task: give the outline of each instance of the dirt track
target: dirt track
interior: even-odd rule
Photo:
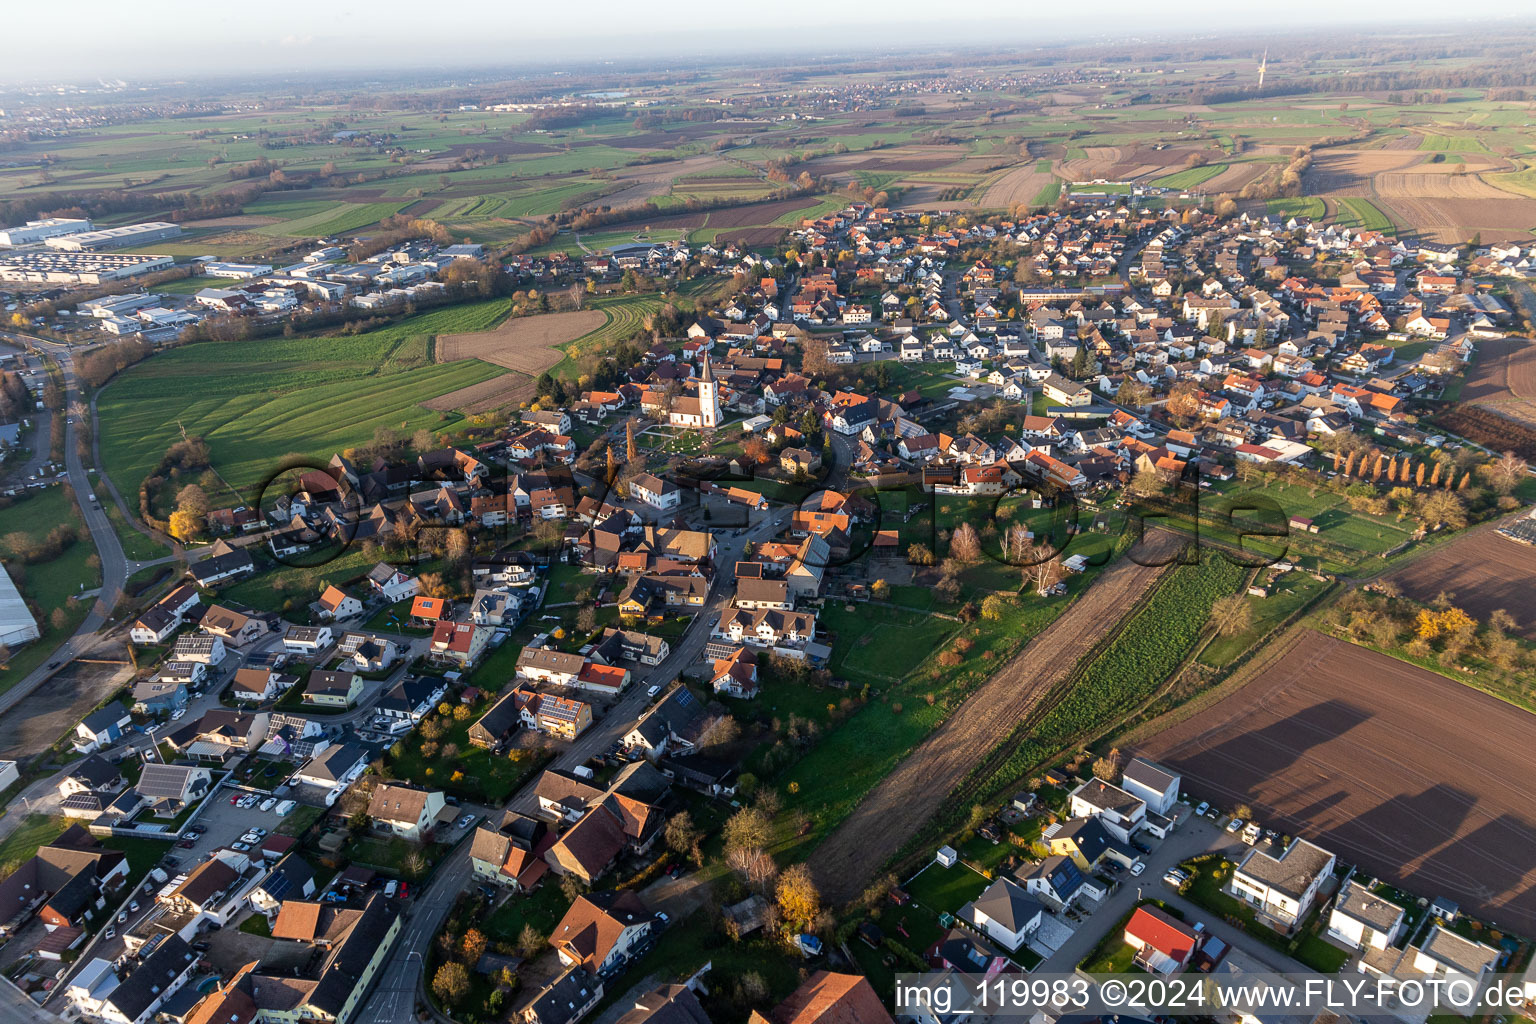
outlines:
[[[808,863],[829,902],[839,904],[855,898],[870,878],[943,804],[967,773],[1037,708],[1041,700],[1071,671],[1081,656],[1130,611],[1168,567],[1146,567],[1127,560],[1111,568],[1067,610],[1000,669],[858,804],[846,820],[815,850]],[[1171,553],[1183,540],[1165,532],[1149,536],[1152,552]]]
[[[1529,855],[1536,842],[1536,802],[1528,783],[1536,774],[1536,716],[1428,671],[1308,630],[1297,630],[1252,673],[1256,681],[1195,716],[1146,741],[1136,751],[1183,771],[1185,792],[1226,807],[1249,802],[1264,824],[1305,836],[1360,867],[1426,897],[1449,896],[1476,915],[1523,934],[1536,934],[1536,872]]]

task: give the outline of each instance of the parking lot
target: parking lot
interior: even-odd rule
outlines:
[[[205,828],[204,833],[194,839],[191,849],[178,845],[169,851],[181,861],[176,871],[185,871],[202,862],[213,850],[234,845],[252,828],[262,828],[269,834],[274,833],[285,817],[276,814],[276,808],[282,805],[283,800],[275,800],[269,811],[262,811],[259,806],[268,798],[258,796],[257,804],[248,808],[231,806],[231,797],[242,797],[248,795],[244,791],[225,787],[218,790],[196,820],[195,826]]]

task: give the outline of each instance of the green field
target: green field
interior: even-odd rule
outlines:
[[[1470,136],[1460,135],[1426,134],[1420,140],[1418,148],[1423,151],[1444,152],[1486,152],[1487,148],[1479,139]]]
[[[371,333],[350,337],[274,339],[234,343],[202,342],[161,353],[127,371],[103,392],[99,401],[104,465],[123,494],[132,494],[182,428],[209,441],[216,469],[243,494],[275,470],[278,460],[291,453],[327,461],[337,451],[369,441],[378,427],[410,433],[419,428],[445,429],[462,419],[458,414],[429,411],[420,402],[501,374],[503,370],[475,360],[441,364],[430,363],[429,339],[434,334],[487,329],[502,319],[510,307],[506,300],[493,300],[419,314]]]
[[[1220,175],[1228,169],[1229,164],[1219,163],[1194,167],[1151,180],[1150,184],[1158,187],[1182,190],[1193,188]]]
[[[1269,212],[1285,218],[1295,217],[1321,220],[1326,215],[1326,204],[1322,198],[1314,196],[1308,197],[1289,198],[1268,200],[1266,205]]]
[[[29,602],[41,633],[39,639],[15,650],[0,678],[0,691],[21,678],[47,658],[57,645],[73,632],[89,612],[95,599],[71,600],[74,595],[101,585],[101,570],[93,565],[97,552],[76,505],[61,485],[34,492],[32,497],[0,510],[0,559],[20,592]],[[26,565],[10,555],[21,534],[34,541],[41,541],[56,525],[67,524],[75,526],[78,537],[55,558]]]
[[[1358,228],[1369,231],[1393,232],[1397,228],[1390,218],[1369,200],[1361,197],[1342,197],[1337,200],[1340,210],[1340,214],[1337,221],[1341,226]]]

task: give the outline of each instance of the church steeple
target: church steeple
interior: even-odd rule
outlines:
[[[709,350],[706,346],[703,353],[703,359],[700,378],[702,382],[714,382],[709,355]]]

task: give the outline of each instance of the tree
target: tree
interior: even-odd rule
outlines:
[[[428,428],[420,428],[412,434],[411,447],[418,453],[429,452],[435,448],[435,437]]]
[[[1243,595],[1233,594],[1220,598],[1212,604],[1211,619],[1221,636],[1230,636],[1245,631],[1252,623],[1252,607]]]
[[[935,557],[933,553],[926,545],[915,542],[909,546],[907,554],[909,563],[914,565],[929,566],[935,564]]]
[[[1419,505],[1419,517],[1425,528],[1431,530],[1443,526],[1451,530],[1458,530],[1466,527],[1467,519],[1465,503],[1454,492],[1439,491],[1426,496]]]
[[[726,856],[726,863],[748,886],[759,891],[767,891],[777,876],[778,868],[772,857],[759,847],[728,850]]]
[[[178,509],[184,509],[194,513],[199,516],[206,517],[211,507],[208,497],[202,488],[196,484],[188,484],[179,491],[176,497],[176,502]]]
[[[669,818],[665,828],[664,840],[668,849],[681,856],[689,856],[697,866],[702,864],[702,854],[701,845],[703,834],[693,822],[690,814],[685,810]]]
[[[488,943],[486,935],[476,928],[470,928],[465,933],[461,941],[461,951],[466,964],[472,966],[477,964],[486,950]]]
[[[172,536],[179,540],[184,542],[196,537],[202,533],[205,523],[202,517],[189,510],[179,508],[171,514],[169,521],[169,530]]]
[[[590,633],[596,628],[596,610],[588,604],[579,611],[577,618],[577,628],[584,633]]]
[[[547,940],[531,923],[526,923],[519,934],[516,945],[518,954],[524,958],[530,960],[536,957],[544,948]]]
[[[1528,467],[1524,460],[1513,452],[1506,452],[1502,457],[1488,466],[1486,471],[1488,479],[1495,492],[1501,496],[1510,494],[1528,474]]]
[[[871,596],[874,600],[883,601],[888,599],[890,594],[890,585],[885,579],[877,579],[870,585],[870,592]]]
[[[630,463],[637,463],[640,457],[635,432],[634,418],[626,420],[626,461]]]
[[[433,992],[444,1002],[450,1005],[457,1005],[469,991],[469,980],[468,973],[464,965],[455,961],[450,961],[442,965],[435,974],[432,983]]]
[[[821,896],[808,867],[803,862],[789,867],[780,875],[776,889],[777,902],[784,919],[795,922],[810,922],[819,914],[821,907]]]
[[[1007,599],[1000,595],[995,593],[988,596],[983,600],[980,611],[981,617],[989,621],[995,621],[1001,619],[1006,613],[1010,605]]]
[[[1199,408],[1198,390],[1196,385],[1189,381],[1181,381],[1171,388],[1165,407],[1170,416],[1182,419],[1189,419],[1198,414]]]
[[[772,836],[771,822],[768,815],[758,806],[741,808],[725,822],[723,833],[726,850],[756,848],[760,849],[767,846]]]
[[[963,564],[970,564],[979,561],[982,556],[982,551],[980,539],[974,527],[968,522],[960,525],[953,533],[951,539],[951,553],[954,559]]]

